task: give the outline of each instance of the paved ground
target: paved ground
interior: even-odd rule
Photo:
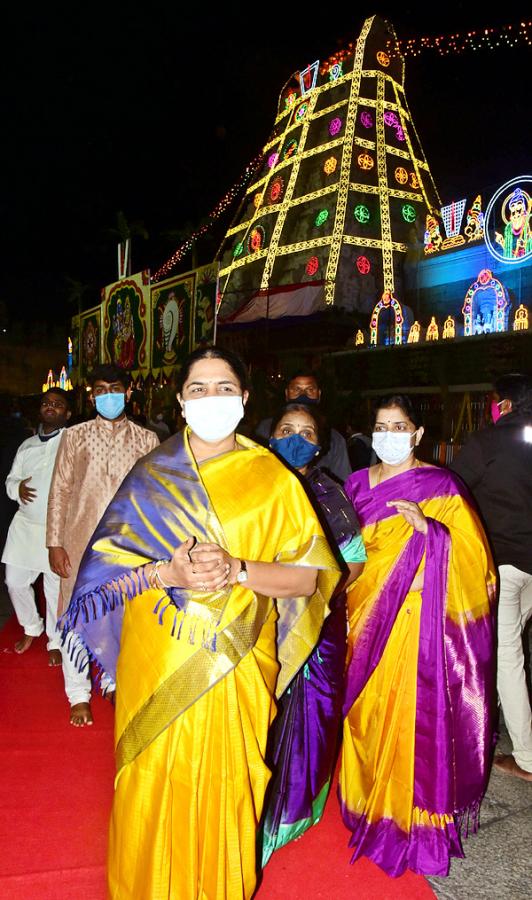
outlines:
[[[481,810],[481,826],[478,833],[470,837],[465,843],[466,859],[453,861],[449,878],[434,878],[429,880],[439,900],[532,900],[532,784],[503,774],[494,768]],[[2,570],[0,588],[0,628],[12,613],[11,606],[4,587]],[[498,748],[499,752],[508,752],[511,748],[502,722]],[[529,644],[532,650],[532,628],[528,628]]]

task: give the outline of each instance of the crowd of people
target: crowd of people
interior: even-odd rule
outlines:
[[[72,725],[91,726],[91,672],[115,707],[116,779],[109,838],[108,883],[111,898],[250,898],[259,872],[278,848],[299,836],[321,818],[340,753],[338,798],[354,857],[367,856],[393,877],[409,869],[425,875],[447,875],[451,858],[463,856],[462,839],[476,825],[492,762],[509,775],[532,782],[532,725],[522,638],[532,607],[532,379],[524,375],[504,376],[493,387],[493,424],[472,436],[449,469],[424,463],[417,452],[424,427],[408,395],[388,395],[375,402],[370,437],[352,428],[347,440],[327,423],[317,376],[301,370],[287,382],[283,407],[258,423],[252,436],[241,433],[249,391],[247,368],[233,352],[205,346],[191,354],[180,371],[177,403],[185,426],[172,436],[157,417],[140,425],[125,414],[131,390],[127,374],[113,366],[97,366],[89,381],[94,417],[72,426],[69,394],[54,387],[42,396],[37,433],[21,442],[6,480],[7,497],[19,503],[2,552],[7,586],[23,634],[14,649],[23,654],[46,629],[49,665],[62,665]],[[497,726],[497,693],[514,750],[493,760]],[[33,584],[41,573],[46,601],[45,622],[36,605]]]

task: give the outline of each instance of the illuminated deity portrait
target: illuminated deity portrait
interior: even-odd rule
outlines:
[[[501,213],[505,224],[504,235],[497,232],[495,238],[497,242],[503,249],[504,258],[518,258],[526,256],[532,252],[532,236],[530,232],[531,199],[529,195],[519,187],[516,187],[512,194],[503,201]]]

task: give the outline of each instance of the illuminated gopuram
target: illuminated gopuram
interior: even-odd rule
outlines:
[[[404,303],[407,285],[409,252],[416,253],[423,236],[427,215],[437,215],[441,205],[406,102],[404,87],[404,59],[399,53],[395,32],[390,24],[376,17],[367,19],[352,51],[322,63],[318,61],[291,77],[280,94],[277,116],[272,133],[265,146],[263,160],[220,250],[220,321],[310,314],[333,304],[343,309],[368,314],[385,290]]]

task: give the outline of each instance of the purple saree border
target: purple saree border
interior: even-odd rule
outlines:
[[[454,819],[443,827],[427,827],[420,825],[413,826],[410,833],[406,833],[392,819],[382,819],[375,823],[370,823],[364,815],[356,815],[350,811],[339,797],[342,817],[351,834],[348,846],[355,849],[349,863],[353,864],[363,855],[369,858],[391,877],[399,877],[407,870],[426,876],[446,877],[449,873],[451,857],[463,858],[464,854],[461,843],[460,824]]]
[[[422,467],[408,470],[371,488],[369,484],[369,469],[354,472],[345,483],[345,490],[355,508],[362,527],[366,526],[398,514],[395,508],[385,506],[389,501],[403,499],[419,503],[432,499],[442,497],[461,496],[469,506],[474,507],[469,491],[456,475],[446,470],[430,466]]]

